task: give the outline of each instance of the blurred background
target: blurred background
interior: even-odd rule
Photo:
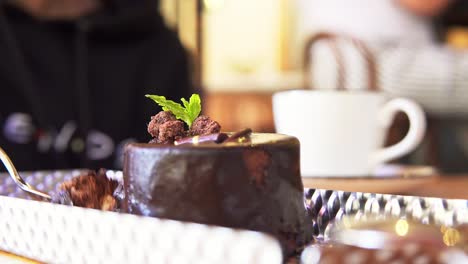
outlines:
[[[215,119],[220,121],[226,130],[234,130],[240,127],[252,127],[255,131],[270,132],[274,131],[271,109],[271,94],[279,90],[304,88],[304,54],[307,41],[316,32],[307,22],[309,13],[303,12],[303,8],[313,8],[314,1],[288,0],[174,0],[162,0],[161,10],[168,24],[177,32],[185,46],[193,55],[198,83],[204,90],[206,97],[206,111]],[[437,37],[441,41],[459,49],[468,49],[468,2],[460,1],[455,8],[434,19]]]
[[[128,143],[149,141],[145,126],[157,108],[142,95],[155,92],[175,100],[199,91],[203,96],[203,112],[221,124],[224,131],[234,131],[249,127],[258,132],[275,132],[270,96],[277,91],[293,89],[332,89],[337,86],[347,89],[380,89],[392,96],[401,96],[415,100],[424,107],[429,125],[426,139],[418,151],[397,162],[432,165],[449,172],[468,172],[468,2],[463,0],[175,0],[63,0],[7,0],[0,4],[0,86],[0,121],[3,125],[0,142],[21,169],[48,169],[74,167],[92,167],[121,168],[123,148]],[[409,127],[406,118],[402,116],[397,118],[388,136],[387,144],[399,142]]]
[[[161,2],[161,9],[169,25],[177,31],[183,43],[191,52],[195,60],[197,80],[206,95],[205,112],[223,124],[223,129],[231,131],[244,127],[252,127],[255,131],[270,132],[274,131],[271,107],[271,94],[280,89],[302,88],[302,51],[306,35],[297,23],[297,5],[296,1],[278,0],[239,1],[221,0],[206,0],[202,1],[182,0],[177,1],[165,0]]]
[[[396,94],[414,99],[425,107],[429,124],[428,134],[424,143],[418,151],[399,161],[415,164],[430,164],[451,172],[468,171],[468,137],[466,109],[434,106],[436,101],[445,101],[449,104],[468,104],[465,98],[456,103],[434,93],[433,101],[420,98],[432,92],[429,84],[439,82],[438,72],[445,72],[448,67],[461,67],[457,70],[446,74],[447,82],[460,82],[460,94],[468,94],[468,83],[465,83],[468,69],[466,62],[454,63],[461,66],[453,66],[451,56],[459,57],[464,61],[468,60],[468,1],[402,1],[394,0],[364,1],[360,0],[346,1],[260,0],[253,1],[243,0],[166,0],[161,2],[161,9],[167,22],[178,34],[193,56],[195,65],[196,85],[202,87],[205,95],[205,112],[224,126],[222,127],[228,131],[250,126],[255,131],[274,132],[273,116],[271,109],[271,94],[280,90],[309,88],[315,84],[308,81],[308,63],[312,46],[311,39],[324,30],[342,30],[349,35],[354,32],[352,27],[347,27],[345,23],[365,25],[355,30],[355,37],[367,42],[372,52],[372,42],[380,37],[385,40],[385,31],[402,31],[401,36],[390,40],[410,43],[411,50],[427,45],[438,51],[407,59],[421,61],[415,68],[428,68],[413,77],[423,86],[427,86],[427,90],[421,89],[408,93],[396,91]],[[397,142],[405,135],[408,125],[406,118],[402,116],[397,118],[388,136],[387,145]],[[415,38],[407,40],[407,36],[421,35],[430,28],[430,41]],[[394,52],[383,52],[382,60],[405,57]],[[331,71],[337,72],[337,66],[328,67],[316,66],[323,69],[317,74],[326,75]],[[347,64],[352,75],[353,68],[362,67],[363,61]],[[400,83],[399,76],[389,78],[396,86]],[[415,10],[398,10],[402,5]],[[391,74],[381,69],[377,74]],[[328,61],[322,60],[317,63],[323,65]],[[402,17],[410,22],[399,22]],[[315,86],[325,83],[317,80]],[[444,89],[442,83],[436,90]],[[362,35],[359,30],[370,32]],[[398,46],[399,42],[388,45]],[[411,14],[400,15],[395,12]],[[458,80],[460,74],[464,80]],[[398,70],[405,70],[403,65]],[[377,32],[374,37],[371,32]]]

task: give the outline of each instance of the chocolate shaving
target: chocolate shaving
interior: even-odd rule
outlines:
[[[250,136],[252,132],[252,129],[248,128],[245,129],[237,132],[236,132],[230,136],[227,140],[224,141],[224,143],[235,142],[239,142],[246,138]]]
[[[251,128],[246,128],[246,129],[236,132],[230,136],[224,133],[217,133],[206,135],[200,135],[189,137],[183,138],[175,141],[174,144],[177,145],[197,145],[203,143],[214,143],[218,144],[225,143],[241,143],[247,141],[252,132]]]
[[[187,144],[196,145],[202,143],[208,143],[212,142],[218,144],[224,142],[227,138],[228,140],[228,135],[224,133],[216,133],[214,134],[204,135],[200,136],[196,136],[183,138],[174,142],[175,145],[180,145]]]

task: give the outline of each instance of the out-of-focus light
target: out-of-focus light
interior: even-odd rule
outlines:
[[[301,263],[305,263],[316,264],[320,263],[321,255],[320,249],[317,247],[315,247],[311,246],[313,247],[308,247],[304,249],[301,255]]]
[[[447,228],[443,235],[443,241],[445,245],[450,246],[454,246],[460,241],[461,237],[461,236],[458,230],[451,228]]]
[[[80,153],[84,151],[85,147],[85,143],[83,139],[79,138],[75,139],[73,139],[71,143],[71,148],[74,153]]]
[[[409,225],[407,221],[402,219],[401,219],[397,221],[395,225],[395,231],[397,235],[402,236],[406,236],[408,233],[409,229]]]
[[[445,233],[446,232],[448,228],[445,226],[443,224],[440,228],[440,231],[441,233]]]
[[[214,11],[220,8],[224,5],[225,0],[203,0],[204,6],[207,11]]]

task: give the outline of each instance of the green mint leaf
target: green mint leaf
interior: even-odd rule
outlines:
[[[198,117],[201,111],[201,100],[199,95],[197,94],[192,94],[186,107],[186,111],[192,120],[192,122]]]
[[[175,102],[171,100],[166,99],[164,96],[150,95],[144,95],[147,97],[151,99],[156,102],[159,106],[161,106],[163,111],[169,111],[173,113],[176,117],[178,119],[185,121],[186,117],[186,113],[184,107],[178,103]]]
[[[188,108],[189,103],[185,98],[181,98],[181,100],[185,108]]]
[[[151,99],[157,103],[158,105],[162,107],[163,111],[169,111],[173,113],[177,119],[184,121],[190,128],[193,122],[199,115],[201,111],[201,100],[199,94],[192,94],[188,102],[185,98],[181,98],[183,106],[179,103],[177,103],[171,100],[166,99],[164,96],[150,95],[147,94],[146,97]]]

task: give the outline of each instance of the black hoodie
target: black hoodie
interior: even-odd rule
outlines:
[[[145,130],[150,117],[160,110],[155,104],[143,96],[148,93],[162,95],[175,100],[190,97],[191,91],[187,56],[175,33],[167,28],[158,12],[155,1],[137,0],[109,0],[104,8],[95,14],[72,22],[60,21],[42,21],[28,15],[21,10],[5,4],[0,5],[0,145],[8,153],[19,170],[59,169],[70,168],[121,168],[122,146],[131,141],[144,142],[150,140]]]

